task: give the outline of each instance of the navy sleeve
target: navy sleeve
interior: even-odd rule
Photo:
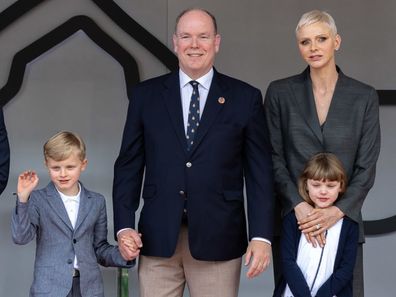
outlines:
[[[297,264],[297,255],[299,240],[301,233],[298,229],[297,221],[293,210],[286,216],[283,221],[283,225],[281,241],[281,257],[283,274],[287,284],[289,285],[290,289],[295,297],[304,297],[311,296],[310,291],[302,272]]]
[[[358,224],[351,221],[343,221],[348,224],[344,231],[345,233],[340,235],[340,241],[337,253],[336,263],[335,268],[333,273],[330,277],[319,289],[317,293],[316,297],[331,297],[339,294],[352,279],[354,267],[355,265],[359,233]],[[343,242],[340,242],[342,238]]]

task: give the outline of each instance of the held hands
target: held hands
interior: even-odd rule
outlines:
[[[334,206],[329,206],[331,207],[320,209],[314,209],[305,216],[299,217],[296,210],[296,215],[301,232],[305,235],[308,241],[315,247],[316,247],[318,243],[321,248],[325,245],[325,232],[331,227],[340,219],[345,215],[338,207]],[[298,208],[301,203],[295,207]]]
[[[127,261],[129,261],[135,259],[140,253],[140,249],[143,245],[141,239],[141,234],[136,232],[136,230],[132,229],[125,229],[118,233],[117,236],[119,247],[120,252],[122,257]]]
[[[249,278],[253,278],[257,276],[263,272],[267,268],[270,263],[271,256],[272,252],[271,249],[271,245],[266,242],[261,241],[257,240],[252,240],[249,244],[246,253],[244,266],[250,266],[246,275]]]
[[[20,202],[25,203],[28,201],[30,195],[34,188],[38,185],[39,179],[36,173],[37,172],[32,171],[28,170],[30,171],[25,171],[19,175],[18,179],[17,188],[17,192],[18,198]]]

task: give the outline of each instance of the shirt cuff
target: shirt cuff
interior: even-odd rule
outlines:
[[[254,237],[250,240],[254,241],[253,240],[265,242],[269,244],[269,245],[273,245],[270,243],[272,242],[264,238],[258,237]]]
[[[117,235],[118,238],[119,233],[125,230],[134,230],[131,228],[122,228],[124,229],[120,229],[117,233],[116,235]]]

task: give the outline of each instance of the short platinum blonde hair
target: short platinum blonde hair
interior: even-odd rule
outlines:
[[[328,25],[332,34],[337,35],[337,28],[334,20],[332,16],[328,13],[324,11],[317,10],[313,10],[303,14],[300,19],[295,30],[296,35],[300,29],[305,26],[320,22]]]
[[[86,149],[85,144],[81,137],[75,133],[67,131],[61,131],[53,136],[44,144],[43,149],[44,157],[46,161],[50,158],[56,161],[62,161],[68,158],[73,152],[77,153],[79,158],[81,161],[85,160],[86,154]]]

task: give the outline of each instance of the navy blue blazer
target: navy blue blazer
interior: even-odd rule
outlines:
[[[215,71],[198,130],[191,150],[187,151],[180,92],[179,75],[178,71],[140,83],[134,88],[130,100],[120,153],[115,164],[113,192],[114,223],[116,232],[123,228],[135,228],[135,212],[139,207],[143,173],[145,169],[145,178],[142,193],[144,204],[140,216],[138,228],[142,234],[143,246],[141,254],[150,256],[171,257],[174,253],[181,225],[185,199],[187,199],[189,242],[190,249],[193,257],[200,260],[230,260],[241,256],[246,252],[247,240],[243,188],[246,181],[247,207],[250,238],[259,236],[272,240],[273,214],[272,161],[261,92],[257,89],[243,82],[219,73]]]
[[[347,217],[344,217],[335,261],[333,274],[319,289],[315,297],[332,297],[336,295],[338,297],[352,297],[352,287],[353,273],[356,257],[358,242],[359,229],[358,224]],[[273,297],[281,297],[287,283],[295,297],[311,297],[310,290],[301,271],[296,262],[299,243],[301,235],[301,231],[298,228],[297,220],[293,211],[284,217],[282,229],[281,244],[281,257],[283,274],[281,279],[275,288]]]
[[[7,184],[9,175],[10,155],[10,150],[9,145],[6,128],[5,126],[3,112],[1,108],[0,109],[0,194],[3,192]]]

